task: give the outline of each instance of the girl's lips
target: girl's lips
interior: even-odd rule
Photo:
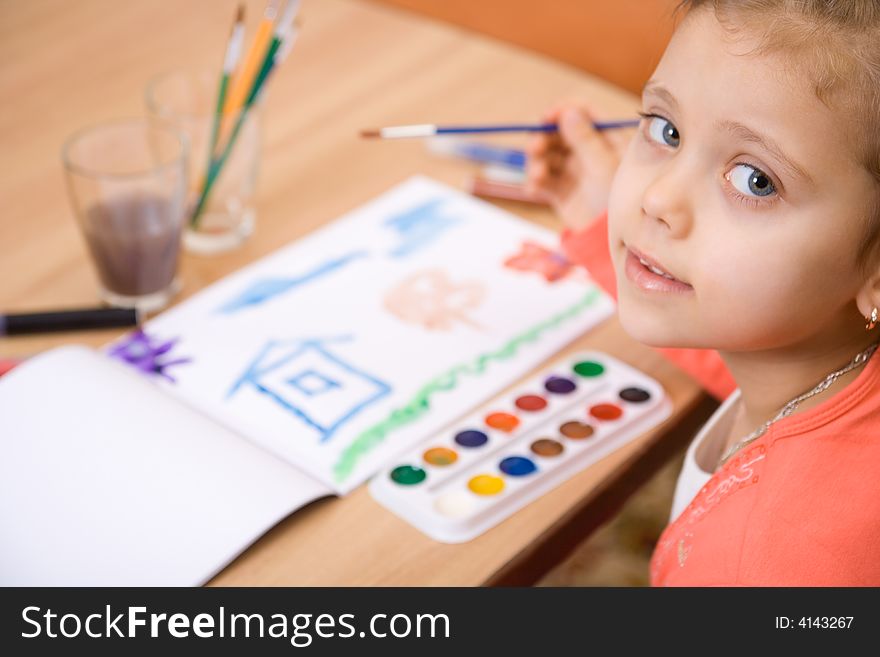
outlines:
[[[639,258],[627,247],[626,252],[625,273],[628,279],[639,289],[649,292],[685,293],[693,292],[693,287],[681,281],[656,274],[640,262]]]

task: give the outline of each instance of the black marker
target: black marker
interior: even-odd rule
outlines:
[[[100,329],[133,326],[141,322],[141,313],[135,309],[109,308],[94,308],[92,309],[77,309],[49,312],[12,314],[0,314],[0,336],[67,331]]]

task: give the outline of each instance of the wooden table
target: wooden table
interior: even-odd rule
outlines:
[[[185,256],[181,268],[184,288],[178,302],[212,282],[363,203],[416,171],[459,186],[469,167],[429,155],[421,141],[368,142],[355,138],[359,128],[400,123],[531,120],[559,98],[588,97],[608,110],[608,117],[632,115],[637,100],[600,81],[537,55],[376,4],[353,0],[306,0],[301,15],[305,21],[299,43],[270,86],[265,113],[265,146],[259,190],[257,232],[243,249],[214,259]],[[0,202],[0,308],[7,312],[95,304],[96,280],[67,199],[59,153],[64,139],[78,128],[108,119],[144,114],[143,91],[149,77],[174,67],[217,68],[237,0],[89,1],[31,0],[0,3],[0,93],[5,101],[0,108]],[[217,585],[469,585],[531,582],[598,524],[673,451],[689,438],[689,429],[708,409],[696,384],[651,350],[632,341],[612,319],[570,347],[604,349],[662,381],[674,403],[674,416],[662,427],[591,467],[478,539],[458,546],[437,544],[377,505],[363,486],[345,498],[316,502],[280,523],[213,580]],[[71,341],[98,346],[117,336],[115,331],[0,339],[0,356],[24,356]],[[549,210],[503,203],[505,208],[546,225],[558,225]],[[250,34],[262,10],[262,0],[246,3]]]

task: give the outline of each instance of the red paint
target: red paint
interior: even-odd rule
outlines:
[[[590,408],[589,414],[596,419],[607,421],[611,420],[615,420],[621,417],[623,413],[622,409],[618,405],[607,403],[598,404]]]
[[[522,410],[532,412],[543,410],[547,405],[547,400],[538,395],[524,395],[516,399],[515,403],[516,407]]]

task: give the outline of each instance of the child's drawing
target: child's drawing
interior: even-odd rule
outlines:
[[[481,304],[485,296],[485,286],[478,281],[452,282],[443,270],[425,270],[412,275],[385,294],[384,301],[385,308],[402,321],[421,326],[428,330],[447,331],[453,329],[457,321],[475,328],[482,328],[467,316],[467,312],[476,308]]]
[[[316,434],[318,441],[323,443],[331,438],[338,429],[364,409],[390,393],[392,388],[384,382],[358,369],[334,355],[323,345],[330,340],[309,339],[289,341],[271,341],[262,350],[228,392],[227,399],[232,398],[243,388],[250,387],[293,416]]]
[[[160,376],[172,382],[176,381],[167,371],[170,367],[191,362],[192,359],[186,357],[169,359],[171,351],[177,342],[177,338],[166,341],[151,337],[145,333],[140,328],[132,332],[111,348],[109,355],[126,363],[147,374]]]
[[[535,242],[525,240],[518,253],[506,259],[503,264],[509,268],[525,271],[531,271],[541,274],[549,282],[555,282],[564,278],[572,271],[572,265],[563,254],[552,251]]]
[[[384,225],[396,231],[400,239],[400,243],[388,254],[396,258],[404,257],[415,251],[428,246],[441,234],[460,221],[460,217],[450,214],[444,214],[443,206],[448,200],[441,198],[436,198],[419,204],[409,210],[396,215],[385,221]]]
[[[177,379],[167,390],[194,408],[232,427],[235,431],[335,490],[348,491],[376,472],[391,455],[440,429],[538,364],[612,312],[614,303],[552,249],[557,235],[425,178],[415,178],[175,307],[150,320],[149,333],[183,337],[172,353],[182,350],[194,360],[187,367],[165,353],[141,365],[146,370]]]
[[[334,258],[327,261],[301,275],[293,277],[260,279],[253,282],[242,292],[219,308],[220,313],[230,314],[251,306],[259,305],[279,295],[313,281],[342,268],[354,260],[367,256],[367,251],[356,251],[340,257]]]

